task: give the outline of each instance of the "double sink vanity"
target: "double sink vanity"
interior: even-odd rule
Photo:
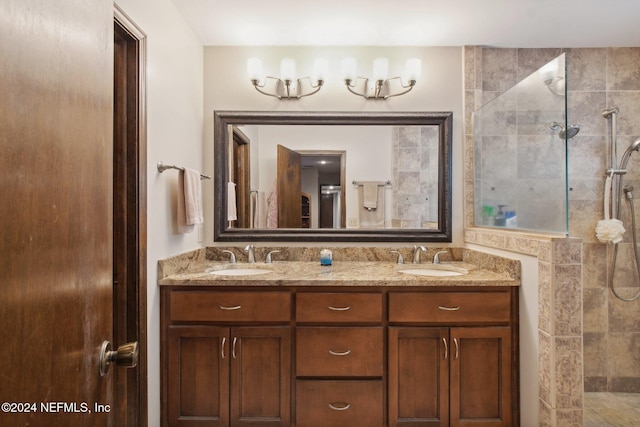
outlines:
[[[163,426],[287,426],[308,427],[429,426],[519,426],[518,288],[520,284],[519,262],[466,249],[405,247],[399,248],[333,248],[333,264],[321,267],[318,248],[272,247],[241,247],[210,247],[158,262],[158,276],[161,293],[161,394]],[[247,255],[253,255],[254,263],[247,263]]]

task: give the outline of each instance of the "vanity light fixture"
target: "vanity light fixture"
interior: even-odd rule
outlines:
[[[342,73],[344,82],[348,90],[353,94],[361,96],[367,99],[384,99],[405,94],[411,91],[416,84],[421,72],[421,61],[417,58],[412,58],[406,61],[404,76],[400,76],[388,78],[389,63],[387,58],[378,58],[373,61],[373,71],[371,79],[358,76],[357,71],[357,61],[353,58],[344,58],[342,62]]]
[[[316,59],[314,66],[314,77],[310,77],[296,78],[296,64],[294,60],[289,58],[282,58],[281,63],[280,78],[266,75],[263,72],[263,65],[261,60],[257,58],[250,58],[247,63],[247,69],[250,80],[257,91],[265,95],[271,96],[281,99],[297,99],[317,93],[322,87],[325,81],[328,65],[326,59]]]

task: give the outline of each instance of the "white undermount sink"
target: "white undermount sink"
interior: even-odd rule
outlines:
[[[271,273],[272,270],[260,268],[230,268],[226,269],[211,271],[210,274],[222,276],[247,276],[264,274]]]
[[[400,273],[424,276],[446,277],[447,276],[458,276],[467,274],[468,270],[461,268],[450,266],[438,265],[434,265],[426,267],[408,267],[398,270]]]

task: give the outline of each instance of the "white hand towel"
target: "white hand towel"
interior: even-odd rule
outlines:
[[[187,224],[186,219],[185,194],[184,190],[185,186],[184,172],[180,171],[178,175],[178,183],[177,206],[177,214],[176,218],[177,222],[177,231],[180,233],[189,233],[193,231],[195,226]]]
[[[233,182],[228,182],[227,195],[227,221],[233,221],[237,220],[237,216],[236,193],[236,184]]]
[[[203,224],[203,212],[201,196],[202,195],[200,174],[201,173],[195,170],[186,168],[183,173],[184,177],[184,185],[183,189],[184,193],[185,219],[187,225]]]
[[[378,185],[375,183],[363,183],[363,207],[368,210],[374,210],[377,208],[378,200]]]

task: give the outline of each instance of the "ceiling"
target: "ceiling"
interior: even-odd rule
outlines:
[[[577,47],[640,46],[640,0],[358,0],[173,0],[177,8],[205,46],[280,46],[285,45],[350,46],[452,46],[477,45],[500,47]]]

